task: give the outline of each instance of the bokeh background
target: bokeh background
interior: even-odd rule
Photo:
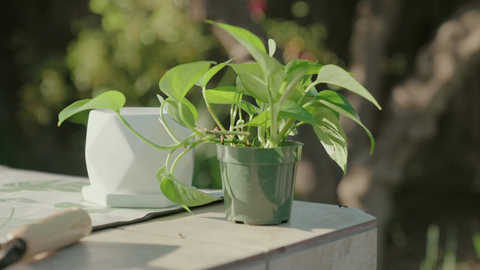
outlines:
[[[62,108],[79,99],[91,97],[110,89],[119,90],[127,96],[128,106],[157,106],[158,81],[168,69],[180,63],[206,59],[220,62],[233,57],[240,63],[251,60],[245,50],[224,33],[204,23],[205,18],[247,28],[264,39],[273,38],[279,47],[275,56],[282,62],[300,58],[339,65],[358,75],[357,79],[369,89],[383,107],[383,112],[354,95],[347,96],[377,140],[377,150],[369,157],[369,139],[353,122],[341,118],[349,141],[349,171],[345,177],[325,153],[310,127],[302,128],[296,139],[307,143],[297,177],[296,196],[301,200],[347,205],[364,209],[378,218],[379,234],[379,269],[480,269],[480,2],[461,0],[334,0],[69,0],[1,0],[0,8],[0,164],[18,168],[86,176],[84,156],[85,118],[80,117],[60,128],[56,127],[57,114]],[[211,148],[201,146],[196,153],[195,181],[197,186],[217,188],[221,185],[217,161]],[[228,70],[215,78],[217,84],[231,84],[236,77]],[[188,97],[205,113],[199,96],[193,93]],[[212,127],[214,123],[207,117],[202,117],[199,126]],[[221,115],[228,116],[224,107],[216,106]]]

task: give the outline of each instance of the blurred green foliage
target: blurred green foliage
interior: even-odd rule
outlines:
[[[205,24],[193,21],[189,13],[189,0],[111,0],[91,0],[89,6],[91,13],[71,24],[70,28],[75,37],[66,50],[51,55],[41,56],[26,36],[20,33],[13,37],[17,45],[17,64],[25,66],[25,83],[22,87],[20,97],[23,109],[20,113],[20,120],[25,132],[30,134],[33,139],[41,126],[54,127],[58,112],[75,100],[90,98],[108,90],[119,90],[127,96],[127,106],[159,106],[156,94],[160,93],[158,86],[159,80],[168,69],[178,64],[205,59],[221,61],[227,58],[217,39]],[[319,59],[320,63],[332,63],[345,66],[345,64],[323,45],[327,37],[326,27],[319,23],[308,26],[302,26],[293,21],[286,21],[280,18],[264,19],[257,21],[262,25],[267,37],[275,39],[281,53],[280,60],[289,61],[296,58]],[[194,182],[201,187],[221,187],[219,170],[214,148],[202,147],[197,149]],[[86,123],[88,113],[71,119],[77,123]],[[194,92],[190,98],[195,103]],[[204,120],[203,124],[214,124]],[[77,140],[83,136],[72,136]]]

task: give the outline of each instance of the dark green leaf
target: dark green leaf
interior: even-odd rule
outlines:
[[[325,107],[320,107],[314,112],[313,116],[316,120],[318,124],[313,126],[314,131],[328,154],[342,169],[346,174],[348,153],[347,152],[347,142],[345,134],[339,123],[338,119],[334,113],[329,109]]]
[[[209,70],[210,64],[213,62],[205,61],[198,61],[200,62],[195,62],[179,65],[167,71],[160,81],[159,86],[163,93],[170,97],[177,102],[180,102],[197,81]]]
[[[293,119],[314,125],[318,124],[317,123],[316,121],[308,111],[299,105],[295,102],[290,100],[286,100],[282,105],[280,109],[279,116],[285,118],[289,118]]]
[[[333,84],[347,89],[363,97],[374,104],[381,110],[380,106],[372,95],[346,71],[339,67],[334,65],[324,65],[320,70],[317,77],[316,82]]]
[[[325,90],[320,92],[317,96],[315,100],[319,102],[333,110],[351,119],[360,125],[365,131],[369,137],[371,142],[371,150],[370,154],[372,154],[375,147],[375,141],[372,135],[368,129],[362,122],[360,118],[353,108],[349,103],[345,97],[337,92],[330,90]]]
[[[103,93],[92,99],[87,99],[78,101],[70,105],[64,109],[60,112],[58,118],[59,118],[58,125],[59,126],[68,118],[77,113],[88,110],[95,109],[109,109],[118,112],[122,108],[126,101],[125,96],[121,93],[117,91],[108,91]]]

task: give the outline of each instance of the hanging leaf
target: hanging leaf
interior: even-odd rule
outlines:
[[[320,70],[317,77],[316,82],[319,83],[324,83],[333,84],[349,90],[363,97],[375,105],[378,109],[382,109],[373,96],[358,82],[347,72],[341,68],[337,66],[333,65],[324,65]]]
[[[156,177],[160,183],[160,187],[164,196],[166,196],[169,200],[173,202],[181,205],[191,213],[190,209],[187,208],[190,206],[195,206],[207,204],[216,201],[221,200],[221,198],[217,198],[205,193],[195,189],[180,182],[169,172],[165,166],[157,171]]]
[[[334,113],[329,109],[324,107],[320,107],[314,112],[313,116],[316,120],[318,124],[313,126],[314,131],[327,153],[342,169],[346,174],[348,153],[347,152],[347,142],[345,134],[339,123],[338,119]]]
[[[345,97],[339,93],[331,90],[324,90],[319,93],[315,99],[317,101],[329,108],[351,119],[360,125],[365,131],[370,139],[371,143],[371,150],[370,154],[372,154],[375,147],[375,141],[372,134],[368,129],[362,122],[360,118],[353,108],[349,103]]]
[[[78,101],[70,105],[64,109],[60,112],[58,118],[59,118],[58,125],[59,126],[68,118],[77,113],[88,110],[95,109],[107,109],[119,112],[125,103],[126,100],[124,95],[120,92],[116,91],[108,91],[103,93],[92,99],[87,99]]]
[[[208,71],[210,66],[214,62],[206,61],[198,61],[200,62],[195,62],[179,65],[167,71],[161,79],[159,84],[160,90],[175,101],[179,102],[183,99],[188,92],[199,79]]]

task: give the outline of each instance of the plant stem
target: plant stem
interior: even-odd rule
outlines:
[[[316,86],[316,85],[320,83],[321,82],[314,81],[316,82],[312,82],[312,84],[310,84],[299,99],[297,103],[298,104],[300,104],[303,100],[304,98],[311,88]]]
[[[270,118],[271,122],[270,127],[270,133],[268,136],[268,142],[270,142],[266,145],[272,147],[275,147],[276,134],[277,130],[277,118],[276,109],[274,105],[273,100],[272,94],[269,85],[269,81],[267,76],[265,76],[265,80],[267,88],[268,93],[269,105],[271,111]]]
[[[226,131],[226,130],[219,120],[215,113],[214,113],[210,103],[208,101],[206,95],[206,88],[203,88],[202,90],[202,94],[206,105],[209,112],[217,125],[222,131]]]
[[[223,131],[213,130],[213,131],[197,129],[199,131],[204,133],[208,135],[212,134],[215,135],[236,135],[245,136],[249,136],[250,134],[249,132],[237,131]]]
[[[173,171],[177,163],[180,159],[182,157],[188,152],[193,149],[197,146],[204,143],[208,143],[210,139],[213,139],[213,135],[207,135],[209,136],[205,136],[202,140],[196,141],[189,147],[180,154],[174,161],[169,172],[173,174]],[[172,154],[176,149],[171,152]]]
[[[168,134],[174,141],[174,142],[179,143],[181,142],[173,133],[168,126],[165,120],[164,115],[164,106],[165,102],[163,102],[160,107],[160,123],[161,123]]]
[[[141,139],[146,143],[155,149],[163,151],[168,150],[174,149],[176,147],[180,145],[182,146],[182,143],[164,146],[158,145],[145,138],[145,137],[140,134],[130,126],[120,113],[119,111],[116,111],[117,115],[122,123],[133,133]],[[185,145],[189,145],[188,141]]]
[[[237,99],[238,93],[235,93],[234,100],[234,101],[231,106],[230,115],[230,119],[231,121],[229,130],[232,131],[233,131],[234,123],[235,123],[236,115],[237,112],[235,100]]]

